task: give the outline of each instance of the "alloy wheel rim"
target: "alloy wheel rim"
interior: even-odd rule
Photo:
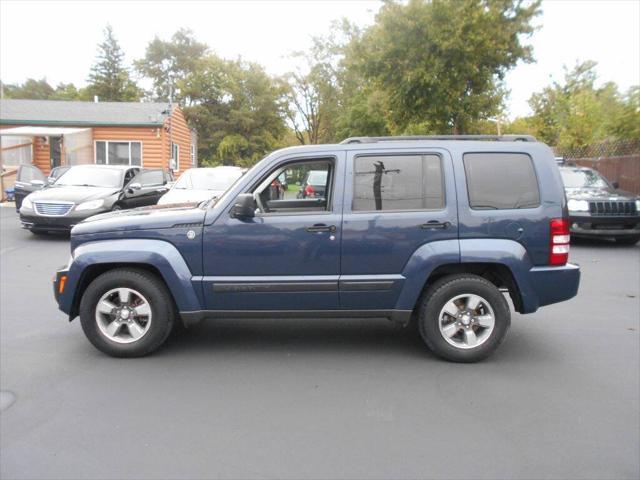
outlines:
[[[439,314],[438,323],[440,333],[447,343],[457,348],[464,349],[476,348],[486,342],[493,332],[495,325],[495,314],[489,302],[479,295],[467,293],[452,298],[445,303]]]
[[[96,322],[102,334],[111,341],[124,344],[138,341],[148,333],[152,319],[152,313],[150,303],[141,293],[133,289],[121,287],[109,290],[103,295],[97,303],[95,311]]]

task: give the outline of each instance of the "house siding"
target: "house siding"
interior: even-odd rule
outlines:
[[[191,167],[190,151],[191,139],[191,132],[186,121],[183,111],[179,108],[175,108],[171,116],[171,132],[169,132],[169,119],[165,123],[165,127],[163,130],[163,140],[165,147],[164,151],[166,154],[166,162],[165,164],[168,168],[171,151],[170,145],[171,141],[179,145],[179,169],[175,172],[178,176],[185,170]]]

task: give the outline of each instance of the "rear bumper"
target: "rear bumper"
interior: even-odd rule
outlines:
[[[570,215],[570,234],[576,237],[612,237],[635,236],[640,235],[640,216],[602,216],[580,215]]]
[[[536,311],[539,307],[568,300],[576,296],[579,288],[580,278],[580,269],[578,265],[568,263],[567,265],[556,267],[534,267],[529,270],[527,288],[521,288],[522,305],[523,309],[522,313],[531,313]]]

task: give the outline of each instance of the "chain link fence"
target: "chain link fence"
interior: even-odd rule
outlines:
[[[640,139],[633,139],[631,140],[623,140],[607,141],[595,144],[588,145],[580,147],[567,148],[557,147],[555,149],[556,155],[564,157],[565,159],[584,158],[601,158],[625,156],[640,154]]]

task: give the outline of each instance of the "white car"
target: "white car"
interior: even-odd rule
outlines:
[[[244,173],[245,169],[233,166],[222,166],[210,168],[194,168],[186,170],[175,183],[169,191],[159,199],[158,205],[188,203],[205,201],[215,196],[220,196]]]

